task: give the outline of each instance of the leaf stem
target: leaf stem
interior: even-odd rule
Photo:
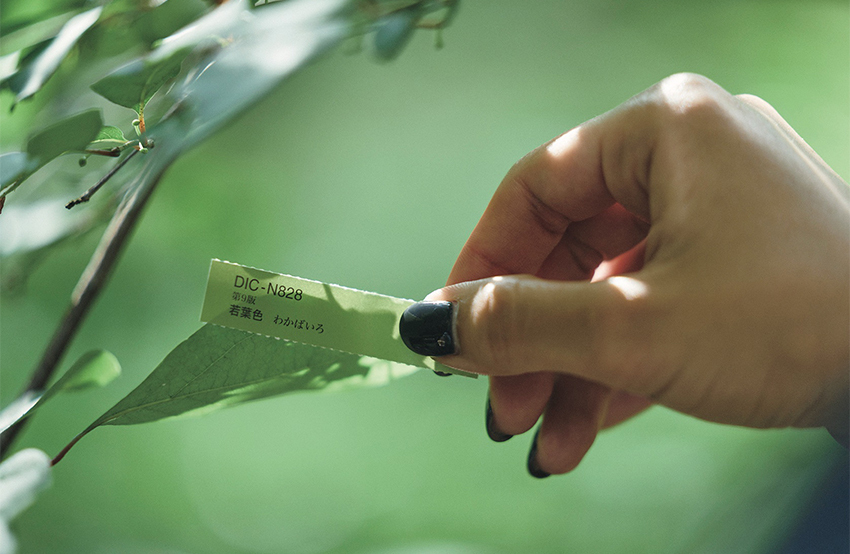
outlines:
[[[51,467],[56,465],[57,463],[61,461],[71,448],[87,433],[85,432],[78,435],[56,455],[51,461]]]
[[[136,182],[119,205],[72,294],[71,303],[53,335],[22,394],[32,391],[43,390],[56,370],[67,349],[92,305],[102,290],[144,208],[170,163],[160,163],[155,159],[151,159],[149,165],[136,177]],[[0,460],[7,455],[15,439],[29,421],[24,417],[0,435]]]

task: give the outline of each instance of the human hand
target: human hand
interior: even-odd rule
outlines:
[[[537,148],[511,168],[458,257],[446,286],[425,298],[442,304],[414,304],[402,320],[402,336],[410,347],[454,367],[491,376],[486,426],[492,439],[501,441],[529,430],[544,416],[528,459],[529,472],[538,477],[571,471],[587,452],[600,429],[627,419],[654,402],[709,421],[753,427],[825,427],[841,442],[847,445],[850,348],[850,200],[847,186],[767,102],[752,96],[733,96],[704,77],[685,74],[670,77],[618,107]]]

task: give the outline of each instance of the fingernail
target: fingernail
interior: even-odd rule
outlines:
[[[451,373],[444,372],[436,370],[433,370],[433,373],[438,376],[443,377],[448,377],[452,375]]]
[[[528,474],[538,479],[542,479],[550,476],[550,474],[540,468],[537,459],[537,443],[540,430],[539,427],[535,434],[531,448],[528,456],[527,465]]]
[[[494,416],[490,400],[488,395],[486,407],[486,428],[489,438],[495,442],[504,442],[513,437],[512,435],[504,433],[497,428],[494,420]]]
[[[431,302],[426,301],[415,303],[408,307],[401,316],[399,323],[399,331],[402,339],[406,346],[414,352],[424,356],[441,356],[454,354],[456,350],[453,334],[454,306],[450,301]]]

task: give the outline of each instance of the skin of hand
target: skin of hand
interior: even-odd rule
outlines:
[[[705,77],[683,73],[668,78],[616,108],[533,150],[510,169],[460,254],[445,287],[430,294],[425,300],[455,302],[457,353],[438,358],[444,364],[490,376],[490,426],[499,436],[525,433],[543,417],[529,460],[529,469],[542,475],[570,472],[583,458],[601,429],[619,423],[655,403],[710,421],[758,428],[826,427],[840,443],[847,444],[850,361],[850,196],[847,185],[764,100],[748,95],[733,96]]]

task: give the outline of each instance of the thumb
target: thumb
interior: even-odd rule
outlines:
[[[574,375],[621,390],[640,393],[647,383],[636,383],[635,378],[642,373],[635,364],[648,361],[640,352],[646,352],[651,323],[649,287],[636,276],[618,276],[594,283],[551,281],[523,275],[514,275],[464,282],[434,291],[424,301],[411,305],[401,318],[400,333],[406,345],[419,354],[438,357],[441,363],[476,373],[500,376],[546,371]]]

